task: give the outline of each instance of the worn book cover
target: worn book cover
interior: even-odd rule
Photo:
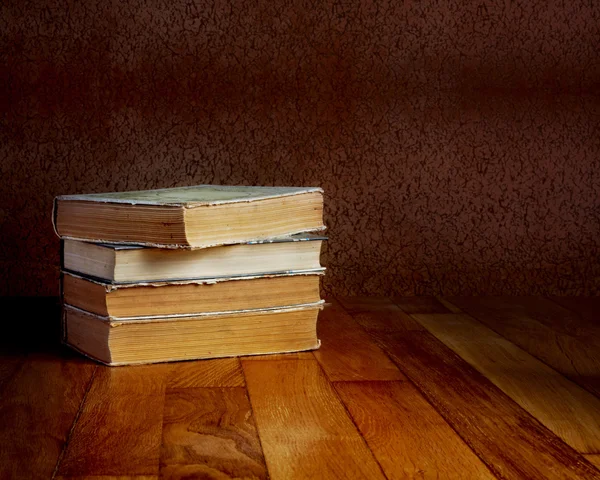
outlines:
[[[316,324],[319,311],[324,307],[323,301],[313,303],[284,307],[225,312],[206,313],[187,316],[142,317],[127,319],[121,319],[96,315],[70,305],[63,305],[63,342],[84,355],[108,365],[122,365],[237,356],[273,354],[319,349],[320,343],[317,337]]]
[[[324,192],[320,187],[279,187],[198,185],[192,186],[137,191],[85,194],[64,195],[56,197],[57,201],[66,200],[105,203],[116,203],[136,205],[166,206],[192,208],[230,203],[250,202],[273,198],[297,195],[313,192]]]
[[[60,196],[56,198],[53,218],[56,233],[63,238],[87,241],[126,244],[138,244],[168,248],[199,248],[255,241],[304,232],[323,230],[323,190],[317,187],[268,187],[199,185],[194,186],[142,191]]]
[[[323,267],[300,271],[280,272],[250,276],[204,278],[165,282],[142,282],[118,284],[106,282],[64,271],[61,277],[63,302],[96,314],[110,317],[129,318],[146,316],[187,315],[201,313],[279,307],[316,302],[320,300],[319,277],[325,272]]]
[[[321,245],[328,238],[308,232],[294,235],[231,245],[199,249],[164,249],[140,246],[83,242],[74,240],[63,239],[61,265],[63,270],[102,280],[109,283],[124,283],[168,281],[228,276],[255,275],[320,268],[320,257]]]

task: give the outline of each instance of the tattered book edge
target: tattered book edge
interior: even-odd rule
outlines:
[[[95,203],[109,203],[133,205],[142,205],[172,207],[195,208],[234,203],[247,203],[275,198],[300,195],[315,192],[325,193],[321,187],[263,187],[241,186],[201,185],[196,186],[178,187],[128,192],[109,192],[102,194],[85,194],[61,195],[56,197],[54,201],[83,201]],[[238,190],[241,188],[252,188],[256,189],[256,193],[252,196],[248,197],[241,197],[228,199],[180,202],[164,202],[148,200],[143,200],[103,197],[100,195],[106,195],[124,193],[160,192],[165,191],[197,189],[199,188],[208,187],[221,189],[221,191],[230,190]],[[263,193],[259,193],[262,188]]]
[[[264,245],[282,243],[294,243],[320,241],[327,241],[329,237],[308,232],[302,232],[291,235],[286,235],[264,239],[238,243],[234,244],[226,244],[221,247],[232,247],[242,245]],[[65,239],[75,242],[85,243],[96,246],[118,251],[129,250],[135,250],[152,249],[152,247],[136,244],[122,244],[113,242],[103,243],[90,242],[77,240],[65,237],[62,237],[61,242],[64,242]],[[204,250],[186,247],[185,250]]]
[[[52,226],[55,233],[59,238],[62,238],[58,232],[57,227],[57,212],[58,204],[57,206],[58,201],[58,197],[55,197],[53,202],[52,215],[51,219],[52,221]]]
[[[195,357],[180,359],[170,359],[150,361],[124,362],[107,362],[85,352],[70,343],[65,339],[62,343],[87,358],[107,366],[115,366],[140,365],[189,361],[206,360],[220,358],[234,358],[252,356],[274,355],[279,354],[295,353],[309,351],[313,351],[319,349],[321,345],[321,340],[317,338],[317,343],[314,347],[302,349],[280,351],[243,354],[244,355],[222,355]]]
[[[331,304],[326,304],[324,300],[319,301],[312,303],[254,309],[222,311],[216,312],[201,312],[186,314],[157,315],[147,316],[119,317],[98,315],[65,303],[63,305],[63,311],[66,316],[66,310],[72,310],[90,317],[94,317],[99,321],[109,324],[112,328],[127,324],[140,323],[153,323],[178,320],[194,320],[219,317],[222,316],[234,316],[242,318],[246,316],[275,314],[315,309],[321,310]]]
[[[251,280],[265,278],[273,278],[290,276],[313,275],[321,276],[325,274],[326,268],[322,267],[311,269],[285,271],[283,272],[271,272],[260,274],[249,275],[245,274],[237,276],[233,275],[220,277],[211,277],[191,279],[161,281],[143,282],[114,283],[101,279],[65,269],[61,270],[62,274],[85,280],[104,287],[107,294],[115,290],[124,288],[147,287],[160,287],[172,285],[185,285],[189,284],[206,285],[212,285],[223,282],[230,281]]]
[[[67,332],[66,309],[67,305],[64,301],[63,277],[63,272],[61,270],[59,281],[59,291],[61,306],[61,336],[63,343],[67,338]]]
[[[57,230],[55,216],[53,216],[53,227],[57,236],[63,239],[79,241],[88,243],[101,244],[126,245],[166,249],[185,249],[192,250],[241,244],[266,243],[271,237],[255,238],[242,241],[229,241],[205,244],[199,246],[186,244],[164,244],[152,242],[117,241],[98,238],[80,237],[65,235],[60,235]],[[295,231],[288,232],[289,236],[303,233],[324,231],[328,228],[323,224],[322,226],[306,229],[302,229]]]

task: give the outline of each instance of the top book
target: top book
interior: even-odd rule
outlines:
[[[200,248],[264,240],[276,237],[311,231],[323,230],[323,191],[319,188],[227,186],[200,185],[196,186],[140,191],[97,194],[59,196],[55,200],[53,221],[57,234],[64,238],[96,242],[145,245],[166,248]]]

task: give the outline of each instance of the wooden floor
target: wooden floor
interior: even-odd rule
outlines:
[[[193,478],[318,479],[366,478],[513,479],[600,479],[600,438],[600,299],[523,297],[417,298],[337,298],[319,317],[320,350],[310,353],[113,368],[99,366],[56,344],[54,304],[21,303],[16,333],[1,340],[0,351],[0,478],[121,479]]]

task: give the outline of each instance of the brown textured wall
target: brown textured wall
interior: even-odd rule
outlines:
[[[546,293],[595,294],[600,293],[600,2],[590,1],[482,1],[442,0],[434,2],[364,1],[123,1],[90,0],[83,2],[8,1],[0,7],[1,62],[0,199],[2,294],[54,294],[57,290],[58,241],[50,226],[51,199],[58,194],[151,188],[202,183],[323,186],[327,194],[326,217],[331,239],[325,258],[330,269],[324,286],[335,293],[402,294]]]

